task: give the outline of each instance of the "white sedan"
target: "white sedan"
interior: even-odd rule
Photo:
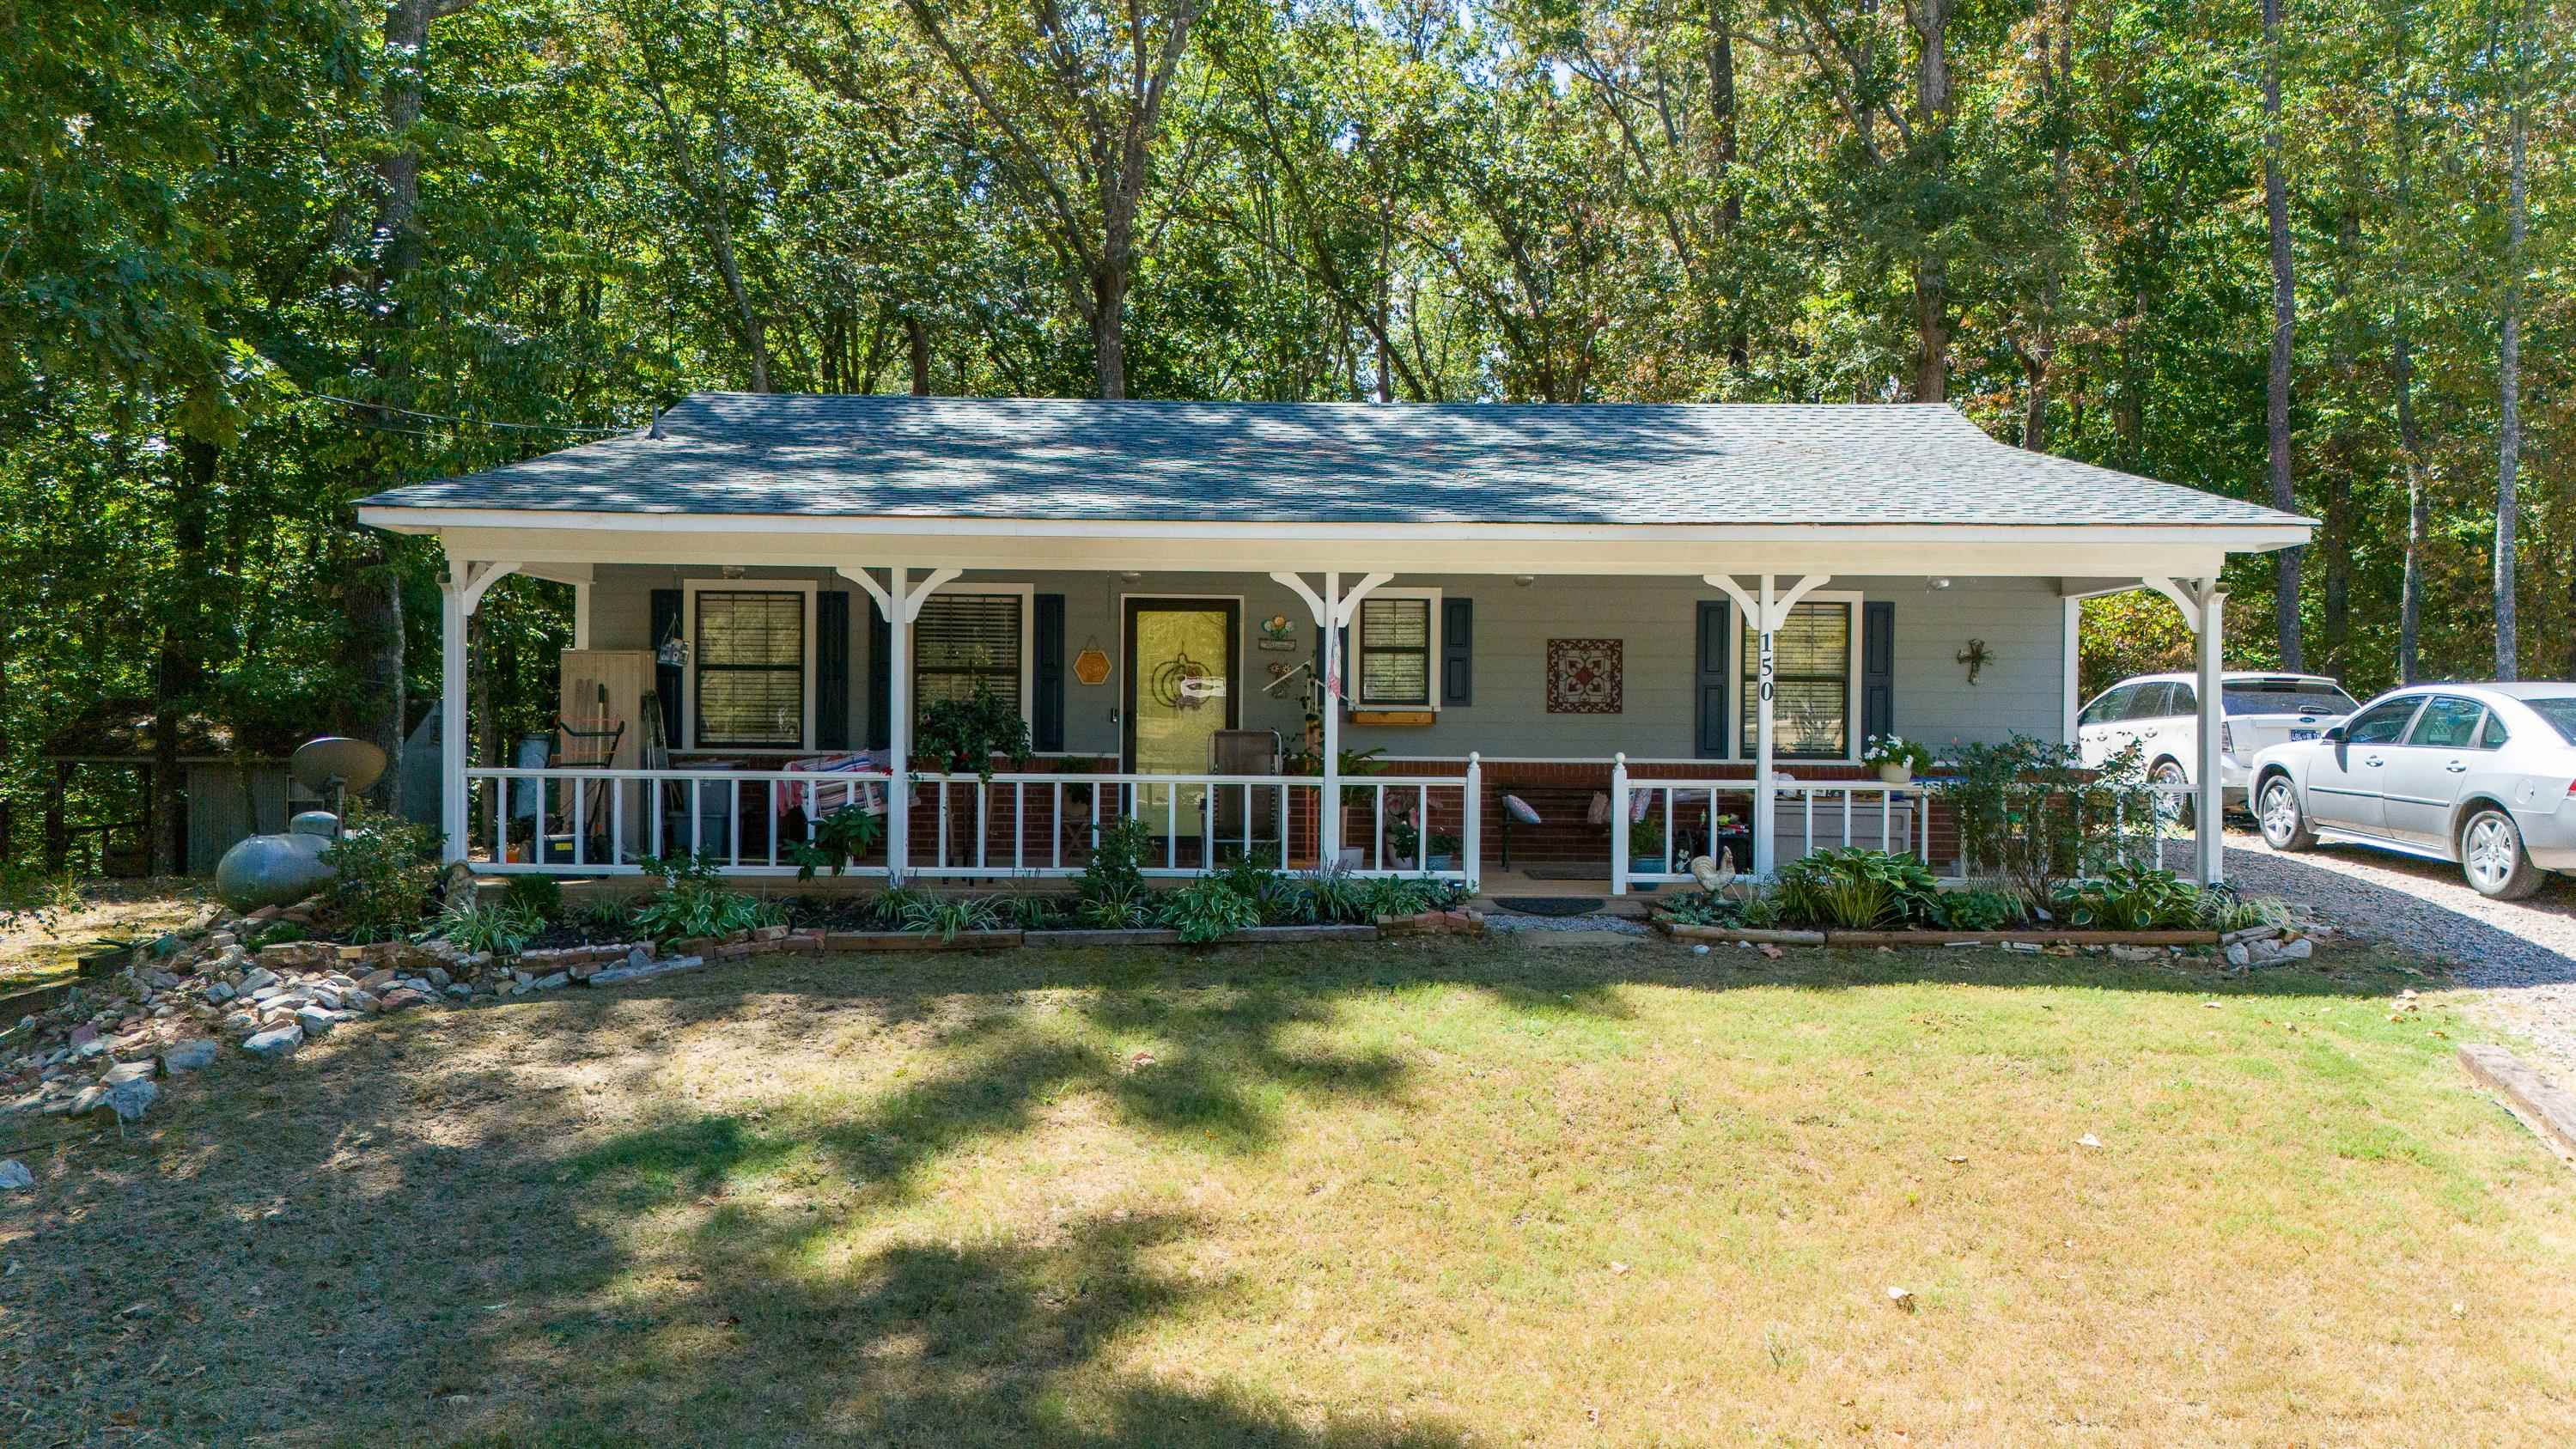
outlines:
[[[2195,785],[2199,761],[2196,675],[2160,674],[2126,679],[2097,695],[2078,715],[2077,743],[2084,765],[2097,768],[2134,743],[2152,782],[2168,786]],[[2222,674],[2220,783],[2224,802],[2232,808],[2247,800],[2248,761],[2270,744],[2317,737],[2357,706],[2335,680],[2319,676],[2248,671]]]
[[[2538,889],[2546,871],[2576,871],[2576,683],[2414,685],[2382,695],[2315,740],[2278,744],[2256,755],[2251,768],[2257,817],[2267,845],[2282,851],[2304,850],[2323,838],[2348,839],[2459,864],[2469,885],[2491,898],[2520,900]]]

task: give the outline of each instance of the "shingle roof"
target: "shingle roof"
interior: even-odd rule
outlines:
[[[2023,524],[2278,525],[2295,519],[2259,505],[2003,445],[1948,405],[1369,405],[918,398],[901,396],[697,394],[667,411],[655,436],[627,434],[470,475],[397,488],[364,501],[405,508],[1092,520],[1680,524]]]

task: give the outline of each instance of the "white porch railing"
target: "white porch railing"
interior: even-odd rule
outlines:
[[[474,864],[492,872],[579,875],[638,874],[644,856],[711,856],[729,873],[747,876],[794,875],[800,869],[792,849],[805,838],[782,838],[785,811],[776,804],[781,790],[809,824],[853,803],[882,810],[890,780],[887,774],[733,770],[473,767],[465,771],[468,798],[483,801],[490,858]],[[743,803],[747,791],[760,803],[766,825],[758,850],[746,852]],[[515,811],[532,806],[524,858],[512,859]],[[884,875],[884,864],[847,866],[850,873]]]
[[[1946,882],[1965,882],[1972,872],[1960,849],[1935,857],[1934,781],[1894,783],[1871,779],[1803,780],[1775,779],[1771,823],[1775,859],[1786,865],[1820,849],[1857,848],[1912,853]],[[1693,881],[1686,869],[1673,869],[1694,854],[1716,854],[1718,834],[1752,834],[1758,783],[1748,779],[1634,779],[1622,763],[1614,768],[1612,782],[1611,871],[1614,895],[1633,887]],[[2196,791],[2187,784],[2150,784],[2143,788],[2153,797],[2145,818],[2133,821],[2116,808],[2113,823],[2114,850],[2121,859],[2160,866],[2162,841]],[[1636,858],[1630,835],[1631,818],[1660,822],[1661,850],[1657,857]],[[1729,815],[1746,822],[1739,832],[1714,831],[1710,823]],[[1751,859],[1739,859],[1735,866],[1744,878],[1754,876]],[[1648,801],[1641,817],[1632,816],[1640,794]],[[1697,811],[1696,821],[1684,827],[1682,815]]]
[[[1319,776],[999,772],[989,775],[910,772],[915,821],[926,808],[933,818],[911,841],[888,841],[878,860],[847,864],[844,874],[966,880],[1078,876],[1098,846],[1101,823],[1121,816],[1146,821],[1162,858],[1142,866],[1147,876],[1181,878],[1222,869],[1231,859],[1262,854],[1281,865],[1311,861],[1317,846],[1325,783]],[[571,875],[637,874],[644,856],[703,856],[734,876],[784,876],[799,873],[796,851],[823,817],[852,803],[885,814],[893,783],[890,774],[741,770],[474,767],[466,771],[466,791],[485,808],[487,858],[474,863],[490,872]],[[1481,851],[1481,769],[1471,758],[1463,775],[1345,777],[1341,795],[1368,820],[1366,839],[1345,838],[1351,875],[1422,876],[1476,885]],[[1460,842],[1455,852],[1435,852],[1432,841],[1453,828]],[[801,808],[806,833],[788,831],[789,806]],[[1411,852],[1398,851],[1393,839],[1409,824]],[[757,806],[746,828],[745,800]]]

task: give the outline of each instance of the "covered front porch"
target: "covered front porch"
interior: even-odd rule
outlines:
[[[572,582],[577,609],[556,737],[509,760],[469,760],[462,710],[449,703],[440,763],[448,856],[497,875],[635,876],[649,857],[697,856],[740,878],[793,879],[824,820],[853,807],[883,823],[839,876],[992,889],[1079,875],[1114,821],[1140,822],[1147,875],[1184,879],[1246,858],[1367,875],[1433,875],[1494,895],[1611,895],[1689,880],[1689,860],[1703,853],[1759,877],[1814,849],[1847,845],[1912,852],[1953,878],[1973,873],[1933,778],[1890,782],[1860,757],[1868,737],[1896,733],[1940,748],[2020,734],[2065,740],[2072,714],[2074,601],[2121,579],[2003,574],[1347,572],[788,565],[629,560],[458,563],[447,584],[447,702],[464,699],[466,625],[484,590],[513,569]],[[970,762],[917,744],[925,704],[990,690],[1028,725],[1030,756]],[[2216,618],[2221,597],[2208,581],[2126,580],[2165,590],[2196,624]],[[2136,821],[2142,847],[2168,821]]]

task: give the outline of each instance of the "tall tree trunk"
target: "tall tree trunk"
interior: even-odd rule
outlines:
[[[1918,347],[1912,396],[1916,402],[1945,402],[1951,327],[1946,262],[1934,248],[1929,227],[1923,227],[1916,243],[1919,249],[1912,266],[1914,311]],[[1947,170],[1947,126],[1952,84],[1946,54],[1946,28],[1953,0],[1909,0],[1908,14],[1918,34],[1916,81],[1917,148],[1927,150],[1936,172]]]
[[[2296,307],[2282,129],[2281,0],[2261,0],[2262,32],[2265,51],[2262,92],[2265,203],[2273,284],[2273,321],[2268,372],[2266,421],[2270,496],[2273,507],[2295,513],[2289,414]],[[2277,556],[2276,618],[2281,666],[2288,671],[2304,668],[2300,623],[2300,585],[2304,548],[2282,549]]]
[[[2349,670],[2350,586],[2354,555],[2351,499],[2356,453],[2349,405],[2337,405],[2329,472],[2329,494],[2324,523],[2323,666],[2339,674]],[[2351,303],[2351,271],[2360,261],[2359,168],[2347,165],[2343,179],[2344,201],[2330,282],[2335,304],[2330,333],[2329,376],[2340,400],[2352,399],[2357,361]]]
[[[2516,32],[2508,119],[2509,133],[2506,274],[2501,301],[2498,390],[2499,406],[2499,447],[2492,571],[2496,677],[2504,681],[2518,678],[2516,573],[2518,475],[2521,429],[2519,406],[2521,319],[2527,233],[2527,109],[2522,91],[2526,36]],[[2523,26],[2528,27],[2529,7],[2525,4]]]
[[[931,355],[925,327],[918,315],[907,313],[903,318],[910,364],[911,394],[915,396],[929,396],[931,389]]]
[[[187,869],[186,782],[182,745],[183,724],[204,683],[204,669],[200,652],[205,631],[201,603],[206,588],[208,519],[220,450],[212,442],[183,434],[176,439],[180,468],[166,505],[171,537],[168,561],[176,577],[174,591],[163,618],[154,685],[152,796],[147,814],[154,827],[148,849],[151,874],[163,876],[182,874]]]
[[[1095,396],[1101,399],[1123,399],[1126,395],[1126,382],[1123,329],[1124,298],[1131,280],[1124,259],[1114,263],[1105,259],[1088,279],[1090,288],[1087,312],[1095,350]]]
[[[2411,256],[2401,249],[2394,269],[2391,340],[2391,378],[2395,394],[2395,413],[2409,509],[2403,560],[2398,668],[2400,683],[2412,684],[2421,680],[2420,641],[2424,578],[2424,556],[2429,534],[2430,508],[2424,470],[2422,439],[2412,400],[2413,363],[2409,298]],[[2410,241],[2415,234],[2412,191],[2414,124],[2409,93],[2401,89],[2392,103],[2391,127],[2396,218],[2400,236]],[[2405,32],[2400,29],[2394,67],[2402,72],[2407,58]]]
[[[1730,14],[1722,13],[1711,16],[1711,39],[1706,58],[1712,131],[1712,161],[1719,174],[1718,262],[1724,295],[1726,345],[1729,367],[1741,373],[1749,364],[1749,343],[1743,311],[1742,265],[1735,246],[1743,211],[1742,186],[1734,171],[1741,155],[1735,57]]]

